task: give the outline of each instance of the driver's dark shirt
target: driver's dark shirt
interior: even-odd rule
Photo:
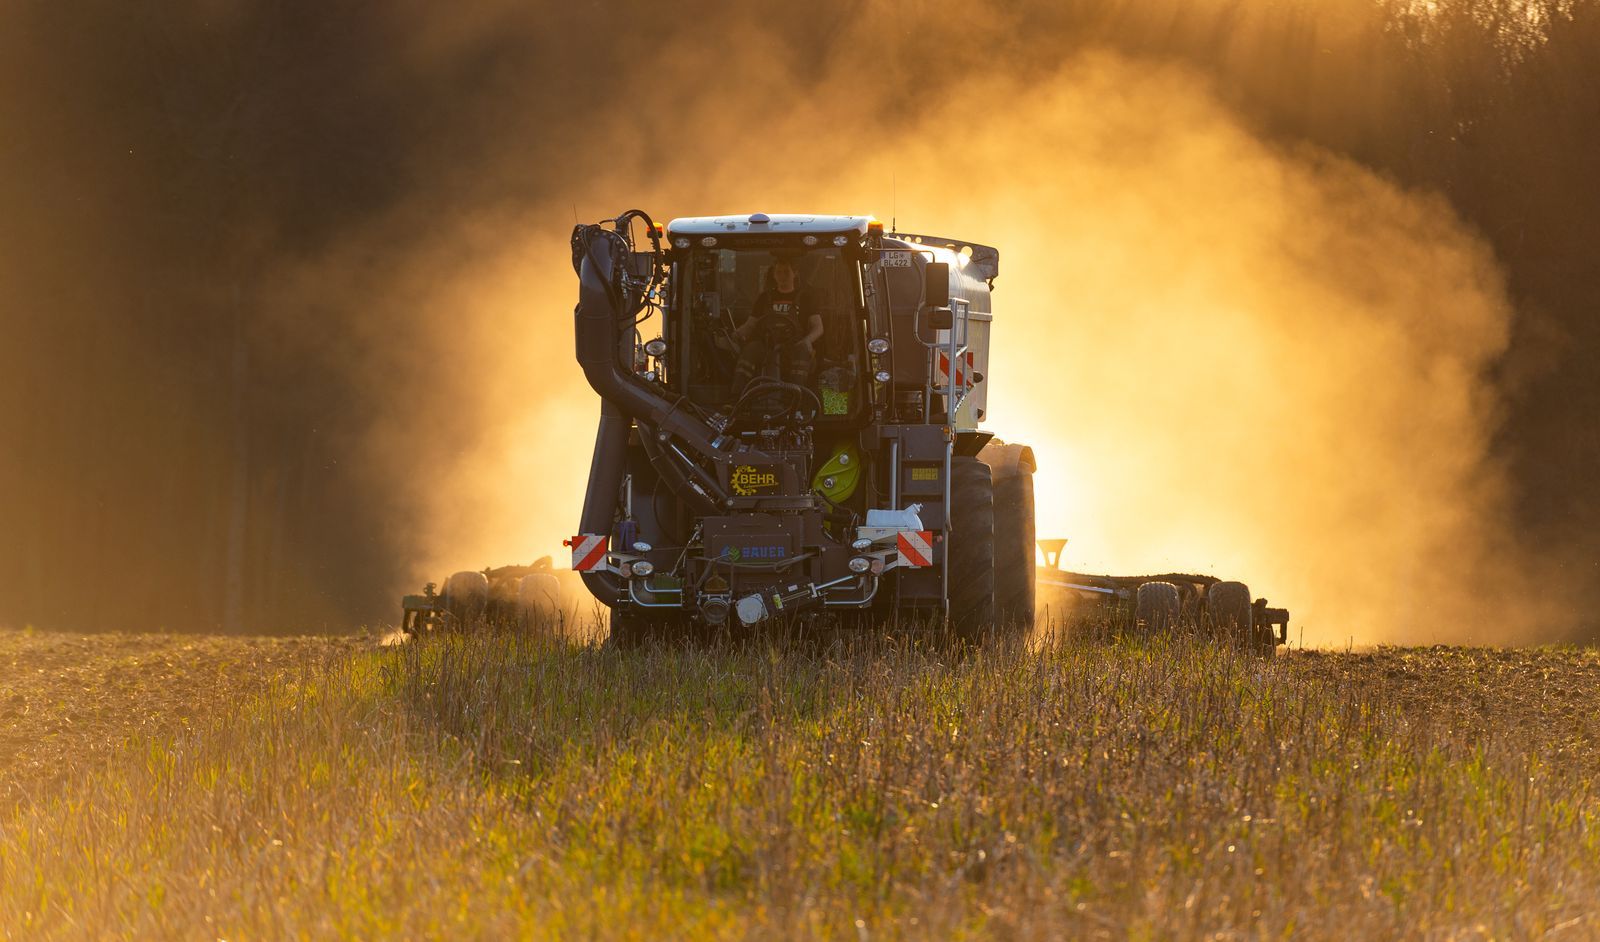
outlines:
[[[751,316],[756,320],[758,334],[774,342],[787,342],[803,335],[800,329],[809,309],[809,304],[797,286],[793,292],[781,292],[775,289],[762,293],[756,300]]]

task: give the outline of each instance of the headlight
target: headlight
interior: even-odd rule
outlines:
[[[834,237],[832,241],[833,245],[842,247],[849,243],[849,238],[844,235],[839,235]]]
[[[654,569],[653,564],[647,560],[640,560],[632,563],[632,573],[636,576],[648,576],[652,574]]]
[[[803,237],[802,242],[807,246],[815,246],[818,241],[817,237],[814,235],[807,235]]]
[[[707,248],[717,246],[717,237],[708,235],[701,238],[700,245]]]
[[[850,544],[853,551],[860,552],[864,552],[872,546],[872,540],[865,538],[860,538],[855,540]]]
[[[886,384],[891,380],[892,376],[888,371],[880,370],[875,373],[874,376],[875,381],[881,384]]]
[[[649,356],[658,358],[663,357],[667,350],[667,346],[663,338],[656,338],[647,342],[644,346],[645,351]]]
[[[888,340],[880,337],[869,340],[867,347],[870,354],[877,355],[882,355],[887,353],[890,348],[890,344]]]
[[[855,557],[849,560],[848,567],[853,573],[862,573],[867,571],[871,565],[871,560],[867,557]]]
[[[690,240],[685,237],[678,237],[673,240],[674,247],[678,249],[686,249],[690,247]]]
[[[644,541],[637,541],[632,544],[632,548],[635,552],[642,553],[647,553],[651,551],[652,547],[650,544]]]

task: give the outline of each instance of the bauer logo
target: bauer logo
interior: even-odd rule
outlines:
[[[729,561],[734,562],[749,560],[781,560],[787,558],[787,551],[785,547],[780,545],[759,545],[742,547],[730,545],[723,550],[723,557]]]
[[[775,472],[746,465],[733,467],[730,477],[730,487],[737,496],[755,496],[776,491],[780,485]]]

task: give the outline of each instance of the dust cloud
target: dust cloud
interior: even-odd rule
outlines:
[[[1526,638],[1549,612],[1527,604],[1528,557],[1510,531],[1506,478],[1490,454],[1501,407],[1485,373],[1506,347],[1512,312],[1491,254],[1436,197],[1407,192],[1334,155],[1263,143],[1207,93],[1206,82],[1184,70],[1094,53],[1056,74],[1025,82],[994,80],[943,97],[886,152],[860,147],[856,129],[830,125],[831,101],[775,118],[754,101],[719,100],[719,125],[677,151],[674,172],[614,183],[612,200],[673,212],[804,211],[895,213],[908,230],[955,234],[1001,247],[988,426],[1038,450],[1039,533],[1071,537],[1068,564],[1091,571],[1204,571],[1239,579],[1293,609],[1307,644]],[[533,547],[560,549],[582,487],[595,402],[566,356],[564,304],[530,317],[521,343],[504,346],[482,372],[508,402],[534,374],[539,396],[506,412],[444,475],[425,571],[442,572],[466,559],[520,559]],[[516,243],[502,289],[484,294],[485,311],[570,292],[565,261],[539,266],[564,219],[538,242]],[[723,148],[742,131],[793,146]],[[717,187],[676,182],[689,166]]]
[[[276,630],[392,620],[395,595],[453,571],[557,556],[578,515],[598,405],[572,361],[569,228],[638,205],[656,216],[755,211],[866,213],[1000,247],[989,427],[1038,450],[1040,534],[1070,537],[1068,564],[1097,571],[1199,570],[1239,579],[1293,611],[1307,643],[1538,639],[1571,631],[1570,600],[1529,603],[1549,563],[1517,529],[1518,484],[1499,446],[1509,403],[1493,373],[1514,341],[1514,312],[1492,251],[1442,198],[1305,143],[1240,105],[1240,86],[1296,91],[1269,71],[1295,72],[1281,50],[1321,43],[1353,71],[1379,61],[1370,4],[1334,4],[1317,34],[1298,5],[1278,25],[1224,5],[971,4],[957,23],[933,3],[557,6],[487,2],[424,15],[288,4],[232,16],[205,2],[146,12],[104,2],[95,31],[62,12],[14,12],[0,60],[9,84],[0,115],[28,144],[0,152],[0,199],[18,222],[0,234],[0,309],[16,342],[0,351],[0,418],[7,422],[0,481],[16,536],[0,545],[0,622]],[[1349,96],[1284,107],[1338,123],[1385,103],[1372,85],[1351,83]]]

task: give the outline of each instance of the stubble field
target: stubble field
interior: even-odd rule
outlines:
[[[1181,638],[1109,643],[1050,643],[965,656],[889,643],[819,649],[787,644],[628,653],[501,632],[381,648],[367,640],[0,634],[0,938],[753,937],[1600,938],[1600,653],[1591,648],[1293,651],[1265,661]]]

